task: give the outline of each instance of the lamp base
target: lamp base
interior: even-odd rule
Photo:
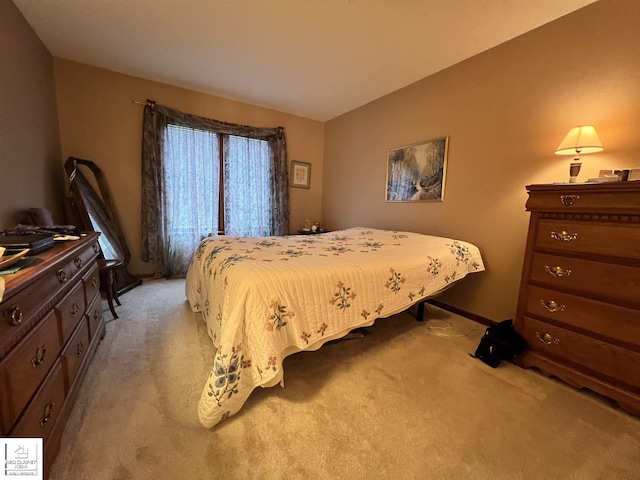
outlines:
[[[569,183],[575,183],[577,182],[577,178],[581,168],[581,162],[580,162],[575,161],[570,163],[570,176]]]

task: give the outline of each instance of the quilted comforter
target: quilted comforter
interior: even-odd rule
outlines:
[[[353,228],[326,234],[254,238],[221,236],[205,238],[194,254],[187,274],[186,295],[193,311],[202,313],[210,337],[216,350],[212,368],[200,399],[198,410],[200,422],[209,428],[237,413],[255,388],[273,386],[283,381],[283,361],[286,356],[302,350],[315,350],[328,341],[344,336],[355,328],[372,325],[374,320],[401,312],[417,302],[441,291],[470,273],[485,270],[478,247],[462,241],[413,233],[362,228]]]

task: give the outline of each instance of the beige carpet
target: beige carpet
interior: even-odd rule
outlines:
[[[107,322],[107,334],[90,368],[64,436],[61,451],[52,469],[52,480],[189,479],[640,479],[640,420],[621,411],[599,396],[579,391],[537,373],[505,364],[494,370],[467,354],[474,351],[485,327],[433,307],[427,307],[425,323],[418,323],[406,313],[377,321],[364,338],[329,343],[318,351],[295,354],[285,361],[285,388],[256,389],[240,413],[209,431],[197,421],[196,407],[214,352],[201,320],[190,312],[184,296],[184,281],[152,280],[123,295],[118,320]]]

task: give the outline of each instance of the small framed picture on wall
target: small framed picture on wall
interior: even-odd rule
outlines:
[[[292,187],[305,188],[310,188],[310,178],[311,164],[306,162],[295,161],[291,161],[290,178],[290,184]]]

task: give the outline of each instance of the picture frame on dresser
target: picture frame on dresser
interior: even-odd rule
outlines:
[[[529,343],[529,349],[517,357],[516,363],[525,368],[534,367],[547,375],[557,377],[578,388],[587,388],[612,399],[628,412],[640,416],[640,298],[636,292],[640,281],[640,182],[612,182],[611,183],[534,185],[526,186],[529,196],[526,206],[530,219],[515,324],[516,328]]]

